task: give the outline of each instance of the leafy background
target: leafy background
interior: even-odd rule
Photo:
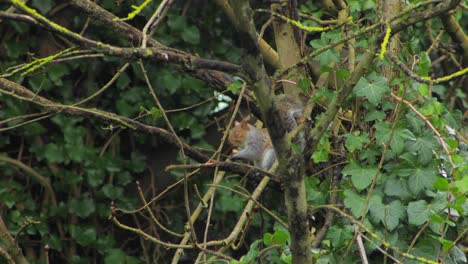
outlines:
[[[338,137],[345,145],[338,156],[333,150],[335,136],[326,134],[313,156],[313,160],[330,172],[342,174],[338,202],[351,218],[337,216],[331,224],[325,238],[315,251],[318,263],[356,263],[360,258],[354,242],[356,224],[360,221],[371,231],[394,248],[389,249],[379,239],[365,245],[372,264],[390,260],[375,248],[380,247],[391,252],[395,248],[431,260],[443,257],[446,263],[466,263],[466,238],[468,205],[466,201],[468,160],[466,140],[466,87],[457,80],[431,86],[417,82],[399,71],[389,81],[381,74],[380,67],[390,65],[390,60],[380,60],[357,84],[350,99],[341,107],[355,112],[352,122],[346,122]],[[11,162],[1,159],[0,197],[2,217],[32,263],[44,263],[44,245],[51,247],[48,253],[52,263],[167,263],[174,253],[131,233],[116,228],[109,219],[111,200],[119,208],[131,210],[141,205],[136,184],[138,180],[146,197],[153,197],[181,176],[180,172],[167,173],[163,170],[165,165],[177,163],[182,158],[165,143],[148,135],[137,133],[90,118],[58,114],[46,119],[3,132],[0,141],[1,156],[15,158],[51,183],[56,201],[37,181]],[[208,58],[214,58],[240,64],[242,60],[242,52],[238,45],[234,30],[226,30],[229,23],[216,5],[195,0],[175,3],[154,36],[164,44]],[[93,94],[109,80],[124,63],[114,56],[49,64],[26,76],[14,75],[11,79],[46,97],[68,104]],[[70,44],[49,32],[18,22],[4,19],[1,23],[0,68],[3,72],[10,67],[54,54]],[[266,263],[290,263],[289,233],[261,210],[254,214],[240,249],[227,254],[243,263],[252,263],[261,259]],[[213,88],[171,66],[155,63],[145,63],[146,70],[165,109],[177,109],[192,106],[215,96]],[[218,127],[229,114],[227,110],[214,110],[218,105],[229,100],[219,97],[190,110],[168,113],[172,124],[184,141],[207,151],[214,150],[223,134]],[[154,106],[138,63],[132,63],[111,88],[87,105],[132,118],[150,111]],[[412,70],[421,76],[445,76],[459,69],[451,63],[431,63],[444,53],[439,48],[427,56],[425,52],[431,44],[426,37],[428,33],[436,36],[443,25],[436,19],[431,23],[412,26],[401,37],[401,58],[419,57]],[[217,195],[210,234],[212,240],[227,235],[247,200],[231,191],[219,191]],[[183,233],[185,221],[182,195],[176,190],[151,207],[159,220],[176,232]],[[28,4],[78,33],[85,26],[86,18],[74,10],[51,0],[33,0]],[[307,177],[308,203],[314,206],[327,205],[331,192],[331,177]],[[42,111],[39,107],[0,93],[0,120]],[[121,221],[151,233],[156,237],[177,243],[178,239],[156,228],[145,213],[123,214]],[[99,26],[91,26],[86,29],[86,37],[122,46],[138,46],[137,41],[119,36]],[[453,163],[423,119],[405,105],[389,99],[391,90],[405,95],[439,132],[446,143]],[[350,13],[354,20],[378,21],[375,1],[350,1]],[[286,215],[278,186],[267,189],[260,202],[280,216]],[[340,39],[340,30],[310,34],[307,38],[309,47],[318,49]],[[139,1],[102,0],[99,5],[120,17],[125,17]],[[311,1],[301,1],[300,11],[316,17],[331,18],[321,5]],[[141,29],[159,4],[155,0],[129,23]],[[336,50],[330,49],[315,58],[320,65],[345,62]],[[232,174],[222,184],[227,187],[252,189],[252,183]],[[204,192],[211,178],[209,173],[201,172],[191,183]],[[310,100],[320,101],[331,97],[333,87],[321,87]],[[158,126],[165,126],[157,112],[140,118],[143,123]],[[329,68],[322,66],[320,72],[336,72],[339,79],[346,79],[349,74],[343,67]],[[468,28],[466,8],[453,14],[463,28]],[[318,229],[323,224],[325,211],[318,208],[315,212],[313,226]],[[356,41],[355,48],[366,50],[374,35]],[[457,49],[447,34],[441,34],[440,46]],[[328,167],[337,161],[336,155],[345,161],[336,171]],[[191,264],[196,255],[196,251],[187,251],[184,260]],[[282,248],[262,255],[262,249],[276,245]],[[317,25],[313,20],[300,21],[305,25]],[[259,14],[258,27],[266,18]],[[6,124],[11,127],[21,122],[11,121]],[[449,133],[449,129],[457,130],[458,136]],[[271,33],[266,32],[265,39],[272,39]],[[419,263],[416,259],[404,263]],[[9,5],[0,4],[4,11]]]

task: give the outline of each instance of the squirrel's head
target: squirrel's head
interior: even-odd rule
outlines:
[[[241,146],[244,142],[246,138],[248,132],[250,128],[248,122],[244,121],[238,122],[237,120],[234,127],[229,131],[228,140],[229,143],[234,146]]]

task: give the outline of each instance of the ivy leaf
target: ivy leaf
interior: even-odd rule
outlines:
[[[71,230],[71,235],[80,245],[84,246],[88,246],[90,245],[96,240],[97,236],[96,229],[93,227],[84,227],[73,225],[72,224],[70,232]]]
[[[408,203],[408,209],[407,207],[408,219],[409,223],[413,225],[419,226],[425,223],[429,218],[432,214],[431,210],[426,201],[422,200],[417,201]]]
[[[106,184],[102,189],[103,192],[105,196],[112,200],[116,200],[121,197],[123,196],[123,188],[121,187],[115,186],[111,184]]]
[[[418,155],[418,159],[421,163],[426,164],[432,160],[432,152],[436,145],[434,141],[434,138],[431,131],[425,131],[422,135],[416,136],[413,140],[409,140],[406,145],[408,150],[409,150],[414,153],[415,151]]]
[[[310,45],[315,48],[318,49],[322,48],[328,45],[332,41],[336,41],[338,37],[339,39],[339,35],[334,32],[323,32],[320,39],[318,40],[314,40],[310,42]],[[332,48],[320,54],[316,57],[319,61],[321,66],[322,65],[328,65],[333,62],[339,62],[339,54],[337,50],[333,48]]]
[[[355,161],[351,161],[350,163],[343,168],[342,173],[346,175],[351,175],[351,179],[354,185],[358,190],[362,190],[370,185],[373,179],[377,172],[377,167],[375,166],[367,166],[363,168]]]
[[[362,97],[366,97],[371,104],[376,105],[381,101],[382,96],[390,90],[387,84],[387,79],[383,77],[378,75],[374,72],[369,76],[369,80],[363,77],[359,80],[354,89],[354,93],[358,96]]]
[[[311,158],[315,163],[324,162],[329,160],[329,157],[331,145],[329,139],[329,135],[327,132],[320,140],[319,144],[313,154]]]
[[[349,133],[345,135],[346,139],[345,147],[351,152],[353,152],[356,150],[362,150],[363,145],[369,143],[369,139],[367,135],[365,134],[360,134],[360,131],[354,131],[353,133]]]
[[[354,234],[354,232],[351,226],[349,225],[341,226],[333,225],[328,231],[326,235],[326,238],[330,240],[332,244],[333,247],[338,248],[345,244],[344,243],[344,242],[353,238]]]
[[[69,212],[75,214],[81,218],[85,218],[89,216],[93,213],[95,212],[95,205],[94,200],[88,197],[86,197],[79,200],[74,198],[70,201],[68,205],[69,207]]]

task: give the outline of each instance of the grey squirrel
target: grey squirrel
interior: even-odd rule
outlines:
[[[241,159],[253,161],[254,165],[266,170],[270,169],[276,159],[276,154],[269,135],[266,129],[261,129],[249,124],[245,121],[237,122],[236,120],[235,126],[229,131],[228,142],[232,145],[239,148],[238,152],[231,155],[231,159]],[[278,105],[280,112],[281,118],[285,121],[286,127],[289,132],[293,130],[298,124],[298,119],[303,116],[304,106],[302,102],[290,96],[280,95],[278,98]],[[304,134],[299,134],[295,143],[303,150],[305,145],[305,139]]]

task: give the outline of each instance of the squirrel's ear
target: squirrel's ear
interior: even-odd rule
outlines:
[[[239,121],[235,121],[234,125],[237,126],[241,125],[240,124],[240,122]]]
[[[240,123],[241,127],[245,129],[246,128],[248,128],[248,122],[246,121],[241,121]]]

